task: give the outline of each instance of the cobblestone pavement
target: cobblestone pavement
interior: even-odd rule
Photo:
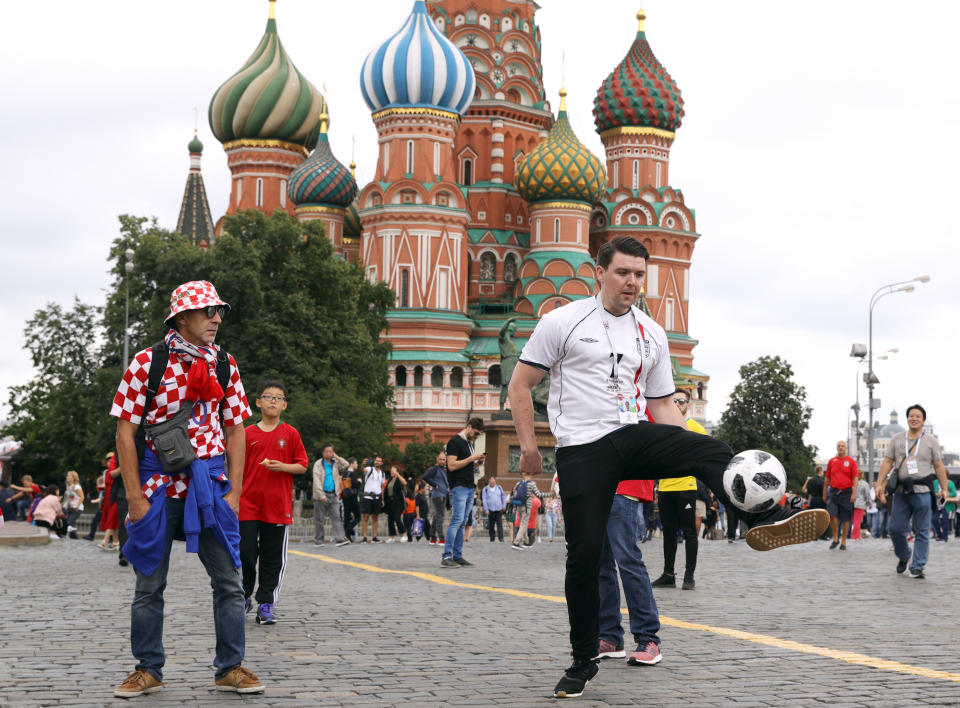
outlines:
[[[63,540],[41,547],[0,547],[3,618],[0,648],[0,706],[203,705],[303,706],[308,705],[552,705],[551,689],[568,663],[567,622],[562,597],[564,547],[544,542],[523,553],[481,537],[466,545],[465,554],[476,567],[448,570],[439,568],[440,549],[420,544],[325,546],[292,544],[276,626],[258,626],[248,619],[246,664],[268,685],[265,695],[244,697],[213,692],[212,660],[214,637],[206,576],[197,558],[175,543],[166,600],[166,686],[161,692],[127,701],[112,698],[112,689],[133,667],[128,638],[132,572],[89,542]],[[764,553],[751,552],[743,543],[701,542],[696,591],[657,589],[665,660],[656,667],[629,667],[620,660],[606,660],[578,705],[894,706],[960,704],[960,663],[957,659],[960,570],[960,542],[934,543],[926,581],[897,576],[889,541],[866,539],[841,552],[821,542]],[[661,570],[661,542],[642,545],[653,575]],[[763,636],[729,636],[730,629]]]

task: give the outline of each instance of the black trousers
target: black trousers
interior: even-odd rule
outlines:
[[[724,507],[726,512],[727,524],[727,528],[726,535],[727,539],[736,539],[737,531],[740,521],[740,513],[738,509],[731,504],[726,504],[725,502]]]
[[[503,522],[503,510],[497,511],[488,511],[488,524],[490,541],[493,542],[497,537],[500,541],[504,541]]]
[[[405,533],[402,517],[404,510],[404,506],[399,502],[391,502],[387,509],[388,535],[392,537]]]
[[[684,537],[686,562],[684,577],[693,579],[696,567],[698,548],[698,539],[695,526],[697,493],[695,489],[686,491],[672,491],[658,492],[658,502],[663,533],[664,561],[664,573],[670,575],[675,574],[675,561],[677,549],[677,530],[682,530]]]
[[[361,518],[360,513],[359,498],[355,495],[351,496],[342,496],[343,510],[343,519],[345,536],[350,539],[355,538],[355,530]]]
[[[617,485],[626,479],[658,479],[691,475],[703,481],[725,505],[730,503],[722,485],[723,473],[733,454],[727,445],[713,438],[673,426],[644,422],[617,430],[592,443],[558,448],[557,467],[566,532],[567,553],[565,587],[572,651],[575,660],[587,660],[596,655],[598,648],[599,570],[606,525]],[[762,514],[743,514],[747,523],[776,521],[792,514],[777,505]]]
[[[256,604],[274,604],[278,601],[287,559],[288,532],[290,527],[284,524],[276,524],[253,520],[239,522],[240,540],[239,550],[241,555],[243,588],[245,598],[253,596],[257,578],[257,572],[259,563],[259,584],[256,589]]]

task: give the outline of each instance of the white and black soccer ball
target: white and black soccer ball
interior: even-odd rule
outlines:
[[[752,513],[758,513],[769,509],[776,505],[786,492],[786,473],[780,461],[770,453],[759,450],[748,450],[738,454],[731,459],[724,473],[723,480],[724,490],[735,506],[742,510]]]

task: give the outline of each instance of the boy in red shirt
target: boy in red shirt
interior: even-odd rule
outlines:
[[[308,458],[298,431],[288,424],[280,422],[280,416],[287,406],[285,386],[278,381],[267,381],[259,384],[256,405],[261,412],[261,421],[245,428],[246,450],[242,491],[239,507],[240,550],[244,591],[247,613],[252,609],[254,588],[257,578],[257,564],[259,559],[259,586],[256,592],[257,612],[255,621],[259,624],[275,624],[274,606],[278,599],[286,563],[289,528],[292,523],[293,475],[306,473]]]

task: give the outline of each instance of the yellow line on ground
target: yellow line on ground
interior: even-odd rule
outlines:
[[[739,630],[684,621],[660,615],[661,623],[668,626],[710,633],[764,645],[833,659],[856,665],[923,677],[960,683],[960,673],[956,673],[926,668],[850,652],[812,645]],[[437,584],[547,601],[565,605],[565,597],[535,593],[513,589],[462,582],[434,574],[414,571],[388,569],[364,563],[344,560],[324,555],[290,549],[289,553],[371,572],[409,576]]]

